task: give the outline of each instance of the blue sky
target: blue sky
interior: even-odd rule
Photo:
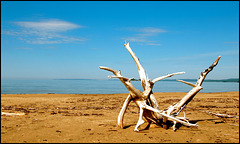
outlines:
[[[180,75],[173,77],[178,79],[185,78],[198,78],[201,72],[210,66],[219,55],[222,56],[218,64],[213,71],[208,74],[207,79],[216,79],[239,78],[239,1],[233,1],[150,1],[97,1],[93,2],[89,1],[1,1],[1,78],[38,79],[73,78],[106,79],[112,73],[99,69],[99,66],[106,66],[117,70],[121,70],[123,76],[128,77],[139,78],[136,66],[130,55],[124,46],[125,41],[130,42],[130,46],[140,60],[148,75],[152,79],[170,73],[185,71],[185,75]]]

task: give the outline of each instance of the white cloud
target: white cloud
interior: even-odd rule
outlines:
[[[31,29],[39,31],[50,32],[58,32],[67,31],[73,29],[75,29],[81,27],[81,26],[68,22],[59,20],[43,20],[45,21],[33,22],[30,21],[26,22],[22,21],[18,22],[14,22],[15,24],[28,29]]]
[[[162,44],[152,43],[147,43],[147,45],[156,45],[160,46]]]
[[[124,38],[120,38],[122,39],[133,42],[147,42],[146,38],[144,37],[126,37]]]
[[[155,34],[167,32],[165,30],[157,28],[151,27],[146,27],[144,28],[140,28],[139,31],[140,32],[144,34]]]
[[[79,28],[83,28],[84,27],[73,23],[72,23],[65,21],[53,19],[54,20],[44,20],[35,22],[33,21],[24,21],[12,22],[16,25],[21,27],[21,29],[8,31],[4,31],[3,34],[18,36],[20,40],[21,40],[27,43],[34,44],[56,44],[63,43],[80,42],[88,40],[85,38],[73,36],[64,35],[63,33],[72,30]]]
[[[131,28],[127,28],[123,29],[129,31],[134,32],[134,36],[126,37],[120,39],[122,39],[133,42],[141,42],[142,44],[149,45],[162,45],[158,43],[154,43],[156,42],[154,41],[149,40],[150,37],[156,36],[160,33],[164,33],[168,31],[162,29],[151,27],[147,27],[141,28],[129,27]]]
[[[136,32],[144,34],[153,33],[163,33],[168,31],[161,29],[153,27],[145,27],[141,28],[133,27],[127,27],[129,28],[124,28],[124,30]]]

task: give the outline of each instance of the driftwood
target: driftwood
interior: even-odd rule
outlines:
[[[215,113],[208,111],[206,111],[207,114],[211,115],[222,118],[240,118],[238,116],[226,115],[228,114]]]
[[[24,114],[26,113],[13,113],[1,112],[1,115],[14,116],[26,115]]]
[[[186,94],[181,101],[171,106],[165,110],[160,110],[156,99],[152,91],[153,87],[156,82],[169,77],[180,74],[184,74],[186,72],[180,72],[169,74],[156,78],[151,81],[147,76],[145,71],[137,57],[130,47],[128,43],[123,44],[132,57],[136,64],[139,74],[141,81],[142,86],[144,91],[142,92],[134,87],[131,82],[132,79],[127,78],[122,76],[120,71],[119,71],[106,67],[101,66],[98,68],[112,72],[115,76],[108,76],[111,78],[118,78],[125,86],[128,89],[129,93],[123,105],[118,117],[118,126],[123,129],[123,121],[124,115],[128,106],[131,101],[134,101],[140,110],[139,119],[135,127],[134,131],[139,131],[138,128],[146,121],[148,122],[148,126],[153,123],[166,127],[166,121],[169,120],[174,122],[173,128],[175,131],[175,126],[177,122],[182,124],[186,126],[199,126],[196,124],[192,124],[188,122],[187,118],[183,117],[176,117],[184,108],[202,88],[201,85],[204,80],[206,76],[217,64],[220,58],[220,55],[217,59],[208,69],[201,73],[200,77],[195,85],[181,80],[178,81],[188,84],[194,88]]]
[[[176,117],[185,107],[193,98],[201,89],[204,89],[201,86],[208,73],[217,65],[219,60],[221,57],[219,56],[211,66],[203,72],[201,72],[200,76],[197,81],[196,84],[193,84],[182,80],[178,80],[178,81],[186,84],[193,87],[179,102],[172,105],[166,110],[165,111],[167,114]],[[175,130],[176,121],[174,121],[173,129]],[[187,119],[185,117],[181,119],[184,120],[186,120],[187,122]],[[168,119],[166,118],[165,117],[164,122]]]

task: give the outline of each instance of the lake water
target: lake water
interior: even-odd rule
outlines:
[[[1,82],[1,94],[41,94],[45,93],[66,94],[105,94],[124,93],[128,93],[128,91],[122,83],[118,79],[98,80],[89,79],[73,80],[24,80],[2,79]],[[233,82],[203,82],[202,87],[204,88],[199,92],[220,92],[239,91],[239,83]],[[175,81],[163,81],[158,82],[154,85],[153,92],[188,92],[192,87],[182,83]],[[140,81],[132,81],[133,85],[139,90],[143,91],[141,86]],[[196,82],[191,82],[194,83]]]

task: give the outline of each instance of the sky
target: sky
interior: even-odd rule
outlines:
[[[136,65],[129,53],[124,46],[125,42],[129,42],[131,48],[139,59],[150,79],[153,79],[171,73],[185,71],[185,74],[172,77],[178,79],[197,79],[200,75],[200,73],[210,66],[218,56],[221,56],[219,63],[208,75],[205,79],[218,79],[239,78],[239,1],[1,1],[1,79],[106,79],[113,73],[99,69],[99,66],[105,66],[117,70],[121,70],[121,74],[125,77],[132,78],[139,78]]]

